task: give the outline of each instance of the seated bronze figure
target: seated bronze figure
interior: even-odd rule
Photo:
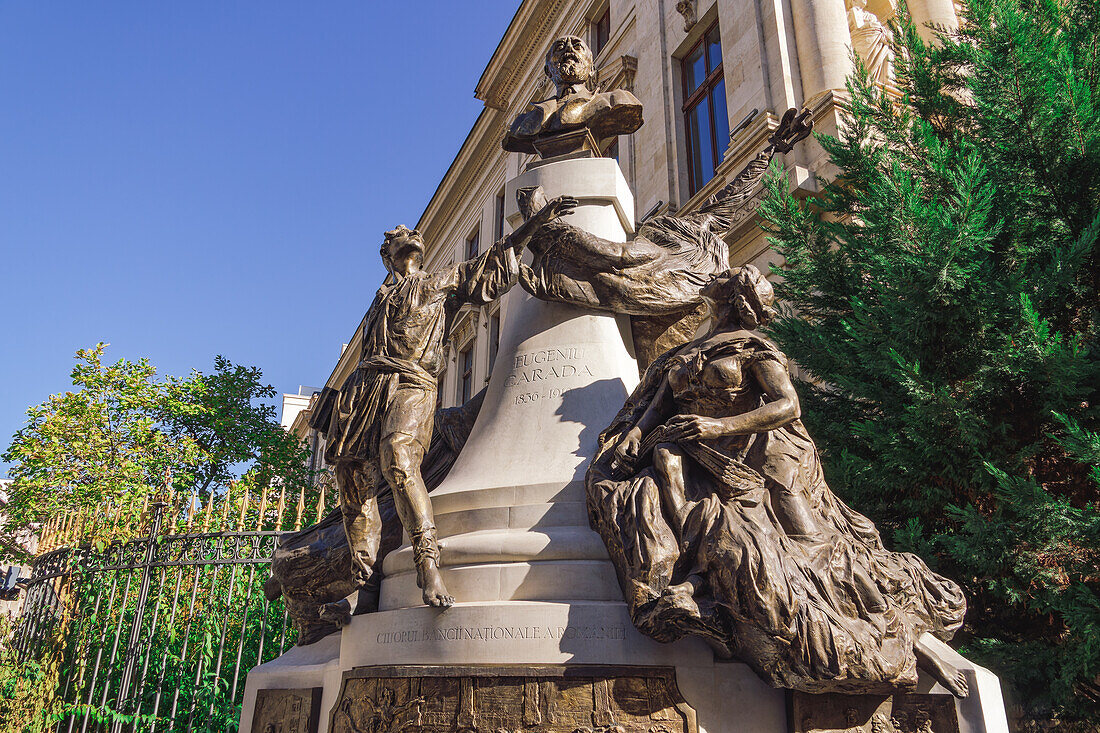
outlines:
[[[601,434],[599,451],[586,476],[590,521],[605,539],[635,624],[644,633],[663,642],[698,634],[721,653],[747,662],[771,685],[811,692],[888,693],[915,685],[917,661],[955,694],[966,695],[966,681],[919,642],[925,631],[947,639],[962,623],[966,603],[959,586],[933,572],[916,555],[887,551],[873,523],[844,504],[826,485],[816,447],[800,420],[800,407],[782,351],[755,330],[774,316],[772,287],[754,266],[742,267],[720,275],[701,290],[714,315],[709,333],[657,358],[610,427]]]

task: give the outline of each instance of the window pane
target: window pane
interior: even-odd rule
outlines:
[[[709,117],[709,106],[704,99],[700,104],[688,111],[686,118],[692,169],[692,195],[714,176],[714,158],[711,125]]]
[[[495,313],[490,317],[489,332],[489,373],[491,374],[497,355],[499,349],[500,327],[500,318],[499,313]]]
[[[598,55],[602,50],[608,41],[610,33],[610,15],[609,10],[604,12],[598,20],[594,24],[594,44],[592,50],[594,56]]]
[[[722,61],[720,40],[718,27],[716,24],[707,34],[704,44],[707,46],[707,72],[713,71]]]
[[[477,256],[479,252],[479,231],[475,231],[467,241],[467,246],[466,259],[471,259]]]
[[[469,347],[461,353],[461,359],[460,363],[461,373],[461,387],[460,402],[465,404],[472,396],[474,343],[471,343]]]
[[[720,79],[711,92],[712,103],[712,114],[714,122],[716,152],[718,162],[722,160],[729,145],[729,125],[727,113],[724,79]]]
[[[496,207],[495,211],[496,219],[496,225],[495,238],[498,240],[504,236],[505,213],[505,194],[502,192],[496,196]]]
[[[703,45],[701,44],[687,57],[683,60],[686,86],[684,91],[685,97],[690,96],[691,92],[695,91],[704,80],[707,74],[704,56]]]

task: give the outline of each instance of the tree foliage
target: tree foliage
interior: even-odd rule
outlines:
[[[900,549],[918,552],[965,586],[971,606],[961,640],[966,651],[1006,678],[1012,695],[1033,716],[1096,716],[1100,690],[1100,355],[1097,338],[1100,274],[1100,4],[1093,0],[968,0],[961,29],[928,45],[908,22],[897,31],[899,100],[871,84],[860,67],[849,85],[850,115],[838,138],[820,137],[837,173],[817,197],[797,202],[775,177],[762,210],[774,243],[786,259],[781,295],[792,308],[774,325],[773,336],[815,381],[801,384],[807,418],[825,458],[830,483],[847,500],[872,516]]]
[[[0,531],[0,553],[15,557],[21,554],[21,539],[55,516],[76,517],[87,525],[86,537],[103,541],[118,539],[117,533],[108,536],[107,527],[142,526],[140,522],[100,521],[103,517],[116,521],[120,515],[137,518],[151,497],[170,489],[205,500],[225,492],[231,484],[245,484],[257,497],[263,488],[279,482],[292,496],[310,483],[306,449],[277,423],[274,407],[264,401],[276,396],[273,388],[263,384],[260,369],[238,365],[217,356],[212,373],[158,379],[155,368],[146,360],[105,363],[105,344],[76,352],[78,361],[72,372],[73,390],[52,396],[27,410],[28,421],[16,434],[2,459],[12,463],[7,522]]]

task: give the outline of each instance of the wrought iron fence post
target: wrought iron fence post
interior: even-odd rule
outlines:
[[[166,503],[159,501],[152,503],[153,514],[142,569],[142,579],[136,603],[127,646],[125,652],[125,662],[119,688],[119,712],[124,709],[130,698],[139,655],[139,648],[142,626],[151,583],[158,538]],[[116,719],[111,725],[111,733],[123,733],[123,723]]]

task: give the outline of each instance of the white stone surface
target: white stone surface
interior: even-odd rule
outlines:
[[[1008,733],[1007,717],[999,680],[991,671],[968,660],[945,643],[930,634],[924,634],[922,640],[942,658],[963,672],[969,688],[969,696],[955,702],[959,717],[960,733]],[[925,692],[949,694],[947,690],[922,673],[918,685],[918,692]]]
[[[322,720],[326,719],[324,712],[329,710],[335,702],[339,690],[341,674],[339,663],[341,636],[336,634],[304,647],[295,646],[274,660],[253,668],[247,675],[239,730],[245,733],[251,732],[257,691],[263,689],[301,689],[323,687],[322,703]],[[323,722],[322,731],[327,730],[327,722]]]

